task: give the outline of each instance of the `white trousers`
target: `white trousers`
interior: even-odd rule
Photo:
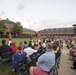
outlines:
[[[10,43],[13,41],[9,41],[8,45],[10,46]]]

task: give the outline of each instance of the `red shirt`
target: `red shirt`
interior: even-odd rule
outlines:
[[[11,41],[12,40],[12,36],[8,36],[8,40]]]
[[[10,46],[10,50],[11,52],[15,52],[18,48],[17,46]]]
[[[39,39],[41,39],[41,36],[39,35],[36,37]]]

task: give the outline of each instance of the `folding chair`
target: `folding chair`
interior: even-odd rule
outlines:
[[[0,64],[2,72],[4,72],[4,70],[2,64],[6,62],[11,60],[12,58],[11,52],[6,52],[8,53],[3,53],[0,58],[2,58],[0,60]]]
[[[49,74],[46,75],[50,75],[52,72],[52,75],[58,75],[57,65],[57,61],[56,61],[54,66],[51,68],[49,72],[45,72]]]
[[[12,59],[12,55],[11,54],[13,53],[9,52],[6,52],[8,53],[3,53],[1,56],[1,62],[5,62],[11,60]]]
[[[20,59],[17,65],[17,70],[19,74],[23,75],[27,75],[29,71],[29,66],[30,68],[31,64],[33,61],[32,59],[23,58],[21,59]],[[26,70],[23,72],[21,71]]]

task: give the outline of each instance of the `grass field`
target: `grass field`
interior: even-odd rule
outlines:
[[[15,42],[17,46],[18,45],[19,45],[20,40],[21,41],[24,42],[26,40],[28,43],[30,40],[30,38],[14,38],[13,37],[12,42]],[[6,38],[0,38],[0,46],[1,44],[1,40],[5,39],[6,40],[6,44],[8,44],[8,39]],[[34,38],[31,40],[35,41],[38,39]]]
[[[0,65],[0,75],[18,75],[18,73],[17,72],[13,74],[11,70],[12,70],[11,63],[11,61],[1,64]],[[28,38],[14,38],[13,37],[12,42],[14,42],[18,45],[20,41],[24,42],[26,40],[28,42],[31,40]],[[1,45],[1,41],[2,39],[6,39],[7,42],[6,42],[8,45],[8,39],[4,38],[0,38],[0,47]],[[33,38],[33,41],[38,40],[35,38]],[[2,65],[3,69],[2,71],[1,67]]]

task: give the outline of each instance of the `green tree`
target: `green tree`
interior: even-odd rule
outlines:
[[[13,33],[17,34],[15,33],[20,34],[23,32],[23,28],[20,22],[16,22],[14,25],[13,29]]]
[[[3,20],[0,20],[0,32],[2,32],[6,30],[7,28],[5,25]]]

